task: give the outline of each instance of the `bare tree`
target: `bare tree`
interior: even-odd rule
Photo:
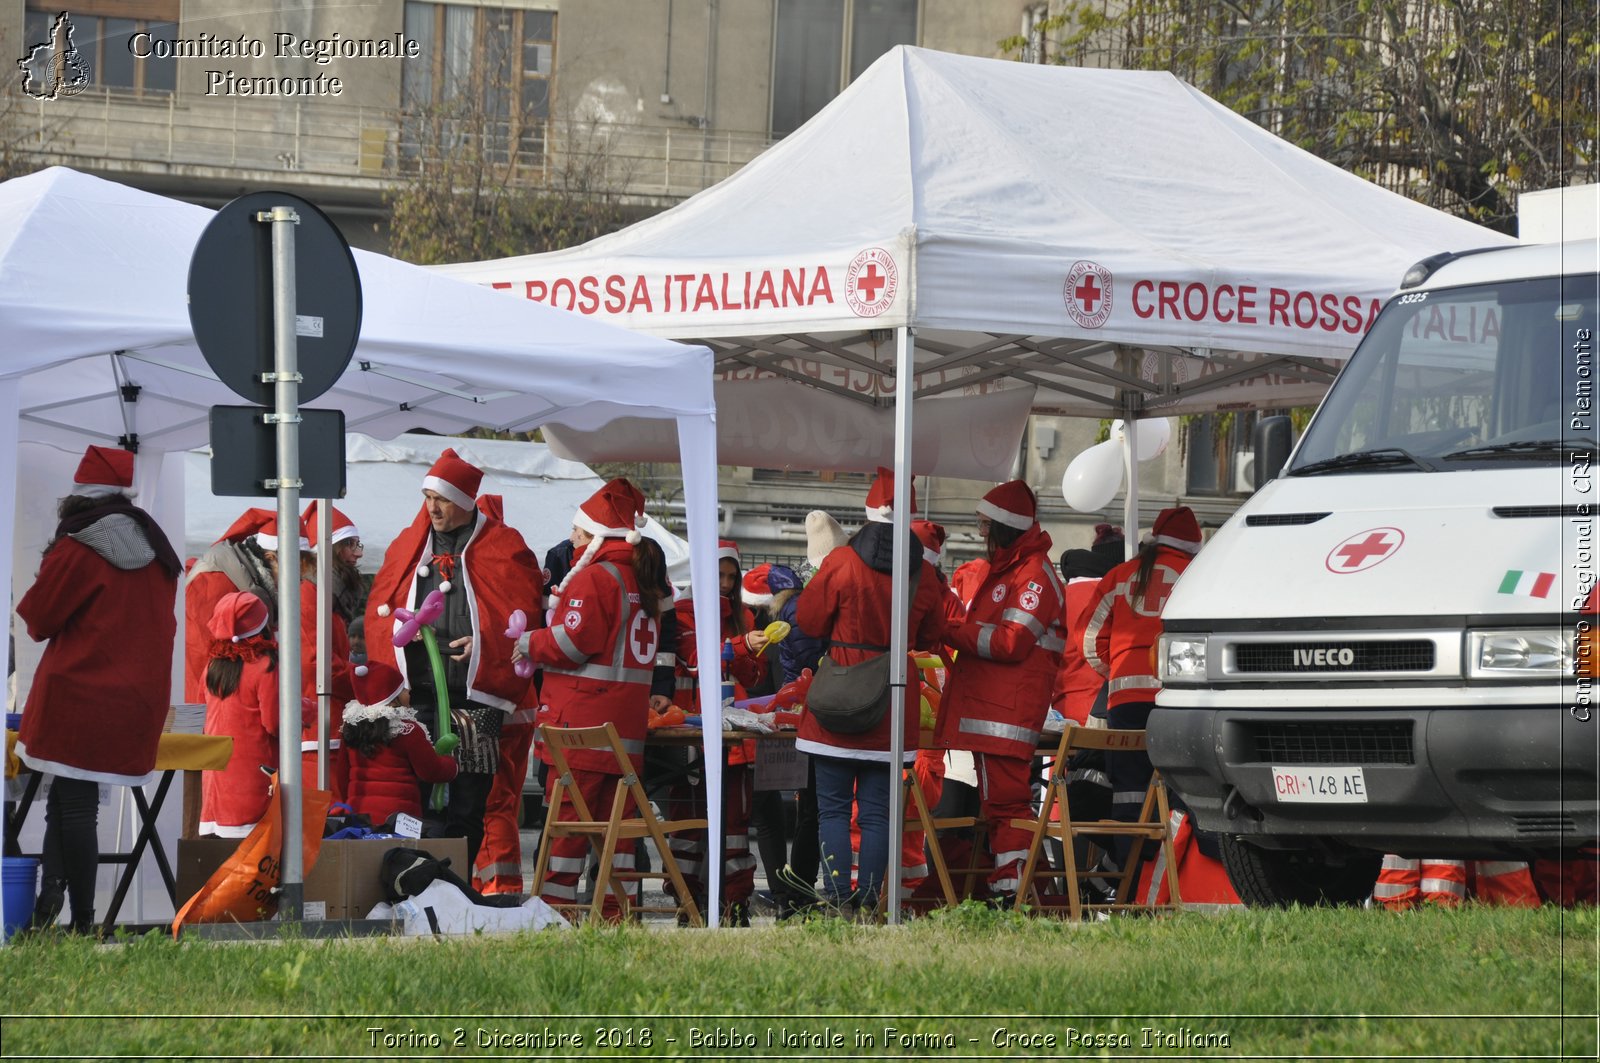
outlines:
[[[1516,192],[1596,179],[1600,69],[1595,0],[1071,0],[1042,26],[1056,62],[1171,71],[1244,115],[1322,158],[1423,202],[1513,232]],[[1026,41],[1005,42],[1020,53]]]
[[[531,93],[508,57],[485,45],[467,71],[458,73],[448,93],[426,84],[427,98],[408,100],[401,122],[399,156],[401,177],[387,198],[392,214],[392,252],[398,257],[424,264],[475,260],[566,248],[620,228],[639,214],[624,207],[621,193],[632,176],[619,153],[612,151],[609,126],[598,118],[576,115],[550,119],[550,100],[542,95],[549,83],[538,83]]]

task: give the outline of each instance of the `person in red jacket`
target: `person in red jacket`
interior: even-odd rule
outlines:
[[[1162,630],[1161,615],[1177,581],[1201,546],[1202,538],[1197,518],[1188,506],[1162,509],[1138,555],[1116,566],[1099,581],[1088,608],[1081,648],[1089,665],[1108,680],[1108,725],[1115,729],[1144,729],[1161,684],[1154,672],[1152,650]],[[1112,788],[1112,817],[1126,822],[1137,819],[1153,767],[1145,751],[1107,752],[1105,761]],[[1128,846],[1119,846],[1118,859],[1125,857]]]
[[[813,758],[819,821],[818,831],[824,894],[840,912],[874,908],[889,865],[889,797],[891,782],[905,765],[914,763],[919,745],[921,684],[918,670],[908,652],[903,703],[903,766],[890,764],[893,713],[887,711],[872,730],[850,735],[826,730],[810,712],[801,717],[795,748]],[[866,524],[844,545],[831,551],[799,597],[795,615],[802,629],[832,644],[827,656],[847,667],[888,651],[891,641],[891,607],[894,542],[892,514],[895,485],[892,470],[880,467],[866,499]],[[906,546],[915,585],[908,612],[907,648],[941,645],[945,636],[944,593],[937,572],[923,559],[921,544],[912,535]],[[850,829],[853,804],[859,806],[860,846],[858,861],[851,850]],[[851,863],[858,864],[855,892],[851,890]],[[913,489],[909,508],[917,506]]]
[[[337,762],[338,788],[353,811],[367,816],[374,826],[384,825],[399,813],[421,819],[420,784],[451,782],[457,775],[458,767],[455,757],[439,754],[410,707],[404,680],[396,669],[380,662],[355,667],[353,685],[355,696],[342,708],[342,742]]]
[[[255,535],[255,540],[268,564],[276,588],[279,566],[286,554],[299,566],[298,594],[300,623],[300,697],[314,708],[301,727],[302,779],[307,787],[318,786],[318,740],[320,704],[318,696],[318,630],[315,555],[306,516],[302,515],[295,540],[280,536],[276,518],[272,517]],[[338,749],[342,706],[353,696],[350,668],[350,646],[346,624],[336,610],[330,613],[330,685],[328,782],[335,800],[343,800],[333,781],[333,763]]]
[[[503,636],[513,610],[539,610],[543,583],[539,565],[519,533],[475,505],[483,473],[448,447],[434,464],[422,483],[423,504],[412,524],[391,542],[369,594],[365,623],[369,661],[395,666],[408,681],[414,710],[429,733],[442,734],[438,721],[441,693],[421,632],[397,654],[393,641],[394,609],[418,609],[432,590],[444,596],[445,610],[433,623],[454,730],[462,739],[455,753],[461,771],[449,787],[448,801],[438,817],[445,834],[467,838],[469,866],[474,863],[483,838],[485,809],[499,759],[499,739],[504,718],[527,704],[531,679],[515,674],[512,642]]]
[[[209,652],[212,642],[209,625],[216,602],[224,595],[233,591],[252,591],[268,605],[269,624],[276,626],[276,584],[270,568],[255,540],[255,534],[274,518],[274,511],[263,508],[250,508],[244,512],[188,570],[184,592],[185,618],[185,658],[184,701],[198,705],[206,701],[205,675],[210,661]]]
[[[523,792],[538,715],[538,685],[531,682],[524,702],[503,720],[494,780],[485,803],[483,839],[473,871],[473,885],[486,895],[522,893],[524,888],[520,828]],[[504,520],[503,498],[499,495],[481,495],[477,503],[481,511],[497,520]],[[525,610],[528,627],[544,627],[544,608]]]
[[[754,797],[753,776],[754,742],[732,742],[727,748],[723,779],[724,819],[722,920],[732,926],[749,926],[748,901],[754,890],[755,857],[750,851],[748,837]],[[737,542],[722,538],[718,544],[719,587],[722,644],[732,649],[728,669],[735,697],[742,699],[766,674],[767,664],[758,654],[767,645],[764,633],[754,628],[754,613],[742,603],[741,556]],[[676,603],[679,637],[677,664],[688,681],[679,683],[676,702],[692,715],[699,712],[698,683],[700,679],[692,601],[687,595]],[[669,840],[687,882],[700,903],[706,900],[704,860],[708,849],[703,831],[687,831]],[[686,782],[673,786],[670,801],[676,818],[695,815],[694,808],[704,808],[705,794]],[[722,661],[704,680],[721,682]]]
[[[43,552],[37,577],[16,607],[15,614],[35,641],[48,641],[28,692],[14,752],[33,771],[52,775],[41,858],[43,877],[33,925],[52,925],[70,894],[72,929],[87,933],[93,928],[98,852],[99,783],[140,787],[153,780],[156,750],[170,702],[172,658],[176,633],[175,602],[182,564],[155,520],[131,502],[135,455],[126,451],[90,445],[76,470],[72,492],[59,501],[56,533]]]
[[[1030,767],[1049,706],[1052,685],[1064,645],[1063,625],[1064,587],[1050,559],[1051,537],[1038,525],[1036,496],[1023,481],[1009,481],[990,490],[977,505],[978,529],[986,544],[988,569],[971,600],[965,621],[952,629],[947,643],[957,652],[943,697],[936,739],[942,747],[973,752],[982,812],[989,825],[989,845],[995,861],[988,887],[999,905],[1013,902],[1030,840],[1028,832],[1010,826],[1013,818],[1032,818]]]
[[[634,771],[642,770],[652,678],[659,641],[659,584],[638,579],[635,568],[644,520],[645,497],[631,481],[618,478],[607,483],[581,505],[574,518],[572,540],[578,557],[556,591],[551,626],[526,632],[517,649],[544,669],[543,695],[549,711],[539,717],[545,727],[589,727],[611,722],[629,753]],[[579,879],[588,861],[591,845],[582,837],[552,839],[549,868],[540,896],[551,905],[575,904]],[[576,786],[591,810],[611,808],[619,778],[619,765],[609,751],[575,750],[569,758]],[[619,849],[613,869],[631,871],[635,854],[630,849]],[[612,894],[602,901],[602,912],[608,919],[620,918],[620,908]],[[577,818],[569,802],[558,813],[563,819]],[[637,899],[637,882],[626,884],[630,898]]]
[[[199,833],[231,838],[246,838],[267,811],[270,803],[269,776],[261,769],[278,770],[279,709],[277,644],[270,629],[266,604],[250,592],[236,591],[224,595],[215,606],[209,630],[205,734],[231,736],[234,750],[226,768],[201,773],[202,798]]]

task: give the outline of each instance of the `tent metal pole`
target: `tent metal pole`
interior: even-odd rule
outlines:
[[[893,520],[894,535],[891,608],[890,685],[889,846],[886,879],[888,894],[886,913],[889,924],[899,924],[901,907],[901,851],[904,828],[904,788],[902,784],[904,743],[904,724],[910,604],[908,572],[912,558],[910,546],[912,463],[911,458],[914,388],[914,337],[908,325],[896,328],[897,338]]]
[[[679,416],[677,426],[683,474],[686,527],[691,566],[691,598],[695,620],[699,683],[698,695],[703,723],[703,773],[707,794],[707,842],[704,877],[707,884],[706,924],[713,929],[720,924],[724,843],[723,812],[723,747],[721,689],[718,679],[720,665],[721,625],[718,582],[716,433],[714,418]],[[705,371],[710,374],[709,355]]]
[[[273,274],[275,411],[269,416],[276,426],[277,452],[277,480],[266,485],[277,489],[279,661],[279,792],[283,813],[280,919],[298,923],[303,903],[302,794],[300,743],[301,641],[299,599],[299,431],[296,314],[295,226],[300,218],[292,207],[284,206],[257,213],[256,221],[271,224]]]
[[[1132,559],[1138,552],[1139,507],[1138,467],[1136,437],[1136,420],[1142,411],[1142,396],[1131,389],[1123,389],[1122,396],[1124,481],[1126,485],[1124,512],[1125,548],[1125,559]],[[1131,370],[1135,352],[1124,347],[1121,352]]]

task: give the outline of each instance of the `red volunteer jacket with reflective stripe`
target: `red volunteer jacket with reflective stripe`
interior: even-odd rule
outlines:
[[[1144,595],[1135,603],[1130,592],[1141,560],[1138,556],[1122,563],[1105,575],[1095,589],[1083,635],[1082,647],[1085,659],[1094,670],[1109,679],[1108,705],[1113,707],[1128,703],[1153,701],[1161,685],[1153,670],[1151,650],[1162,630],[1161,614],[1176,582],[1194,555],[1163,545],[1159,549]]]
[[[1063,635],[1065,595],[1061,577],[1050,560],[1051,539],[1037,524],[1011,546],[997,554],[970,603],[966,621],[951,629],[948,644],[958,651],[943,698],[936,736],[941,747],[1031,759],[1050,703],[1053,683],[1065,644]]]
[[[554,607],[551,626],[528,632],[528,657],[544,668],[543,695],[551,711],[540,719],[553,727],[589,727],[612,721],[636,769],[641,767],[647,729],[649,693],[659,638],[657,618],[642,609],[632,562],[632,546],[623,540],[606,540],[590,564],[574,573]],[[607,751],[575,750],[568,759],[574,769],[619,775],[616,759]]]

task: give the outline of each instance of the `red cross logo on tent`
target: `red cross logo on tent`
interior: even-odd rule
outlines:
[[[845,300],[852,312],[861,317],[876,317],[887,311],[894,301],[898,290],[898,271],[893,257],[885,249],[874,247],[862,251],[853,258],[846,272],[844,290]]]
[[[1111,272],[1100,264],[1087,260],[1079,260],[1069,269],[1063,289],[1063,296],[1067,313],[1071,320],[1083,328],[1094,329],[1102,327],[1109,318],[1113,305],[1113,278]]]
[[[654,621],[643,611],[636,613],[630,627],[629,637],[630,647],[636,660],[641,663],[653,665],[656,656],[657,638],[657,627]]]
[[[1326,569],[1336,574],[1350,574],[1370,569],[1393,555],[1404,542],[1405,535],[1400,529],[1392,527],[1380,527],[1356,533],[1335,546],[1328,554],[1325,563]]]

